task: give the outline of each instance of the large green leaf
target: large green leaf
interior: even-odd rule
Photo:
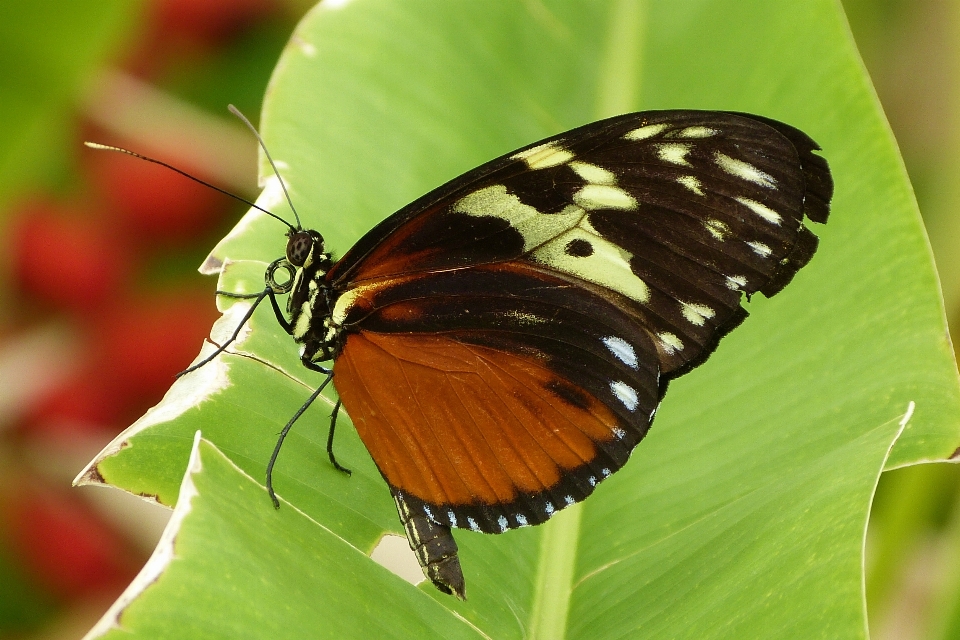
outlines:
[[[411,589],[404,589],[401,580],[372,562],[354,548],[289,504],[279,512],[260,500],[263,489],[197,432],[177,507],[152,559],[94,631],[107,637],[126,638],[130,629],[143,637],[212,638],[306,638],[318,636],[370,638],[388,634],[398,637],[478,637],[449,611]],[[315,617],[317,605],[340,612],[318,628]],[[375,589],[379,595],[377,605],[386,615],[370,615],[370,591]],[[258,593],[256,606],[251,606],[248,595]],[[345,582],[337,578],[345,574],[359,578]],[[116,613],[124,612],[118,629]],[[298,572],[289,571],[291,566],[302,567]]]
[[[388,591],[413,589],[344,565],[327,579],[345,589],[368,583],[363,607],[345,607],[305,579],[318,595],[303,615],[316,635],[364,635],[366,615],[393,620],[378,634],[401,638],[414,623],[449,636],[475,628],[490,637],[865,637],[861,553],[870,499],[881,468],[949,457],[960,443],[960,394],[928,247],[904,171],[837,4],[829,0],[771,4],[760,0],[451,3],[440,0],[357,0],[318,7],[300,24],[268,88],[261,124],[306,226],[318,228],[341,254],[374,223],[422,193],[478,163],[538,138],[620,111],[674,107],[730,109],[761,113],[801,127],[822,144],[837,178],[834,211],[815,260],[775,300],[753,298],[750,319],[727,339],[707,364],[672,385],[653,430],[629,463],[581,506],[567,510],[546,525],[495,536],[458,532],[470,600],[462,604],[425,586],[419,598],[437,600],[443,608],[375,608]],[[260,479],[279,429],[320,379],[297,365],[296,350],[265,309],[257,313],[237,352],[180,380],[160,405],[113,443],[83,475],[174,504],[197,428],[244,472]],[[327,404],[319,404],[296,426],[280,457],[275,477],[278,491],[312,521],[319,539],[333,535],[367,553],[384,531],[400,529],[385,486],[348,423],[338,431],[337,457],[355,472],[349,479],[331,469],[324,452]],[[284,250],[283,229],[275,220],[251,213],[215,250],[204,269],[224,266],[220,289],[259,290],[263,267]],[[124,629],[149,636],[148,611],[169,635],[188,636],[197,595],[224,579],[204,563],[219,563],[220,549],[210,547],[212,558],[183,557],[193,572],[161,595],[146,590],[140,614],[120,617]],[[265,493],[249,491],[255,518],[290,550],[305,547],[302,531],[278,522],[291,508],[271,513]],[[286,615],[270,606],[283,585],[267,578],[255,587],[238,586],[233,596],[266,617]],[[219,342],[235,327],[247,303],[221,301],[228,313],[213,334]],[[275,181],[269,182],[260,200],[286,216]],[[317,571],[311,559],[281,566],[290,575]],[[235,567],[257,566],[258,548],[230,560]],[[235,488],[224,478],[208,485],[212,500]],[[210,603],[204,619],[230,621],[231,613]],[[324,553],[348,555],[349,548],[330,544]],[[223,529],[224,548],[237,542]],[[247,635],[271,637],[270,627]]]

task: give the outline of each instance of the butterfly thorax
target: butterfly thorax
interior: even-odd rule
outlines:
[[[285,257],[270,264],[265,273],[265,284],[278,294],[289,293],[287,307],[294,340],[303,345],[301,356],[314,362],[321,362],[332,359],[337,351],[339,340],[339,332],[330,321],[333,304],[333,294],[325,279],[326,275],[333,263],[330,253],[324,251],[323,237],[313,229],[289,232]],[[286,271],[288,278],[278,284],[275,275],[278,270]]]

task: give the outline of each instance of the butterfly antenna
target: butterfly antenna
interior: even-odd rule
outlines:
[[[230,112],[241,120],[250,130],[256,138],[260,146],[264,152],[275,174],[279,181],[288,203],[295,216],[297,223],[297,230],[301,230],[302,226],[297,212],[283,180],[262,138],[257,130],[252,124],[234,105],[230,104],[228,108]]]
[[[152,163],[162,166],[175,172],[193,181],[219,192],[275,218],[293,230],[294,228],[290,223],[273,213],[246,199],[216,186],[192,175],[168,163],[119,147],[86,141],[82,144],[92,149],[118,152]]]

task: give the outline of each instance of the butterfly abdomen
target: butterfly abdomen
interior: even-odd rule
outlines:
[[[458,548],[449,527],[435,523],[424,515],[412,512],[405,503],[402,494],[394,492],[395,504],[409,544],[423,570],[425,576],[442,592],[453,595],[465,601],[465,583],[458,557]]]

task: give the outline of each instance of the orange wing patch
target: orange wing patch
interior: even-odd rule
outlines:
[[[505,504],[555,487],[566,472],[591,463],[598,455],[597,444],[614,440],[619,420],[603,403],[566,383],[537,359],[480,346],[461,343],[445,336],[414,334],[379,334],[364,332],[349,335],[336,364],[335,386],[367,449],[390,485],[437,508]]]

